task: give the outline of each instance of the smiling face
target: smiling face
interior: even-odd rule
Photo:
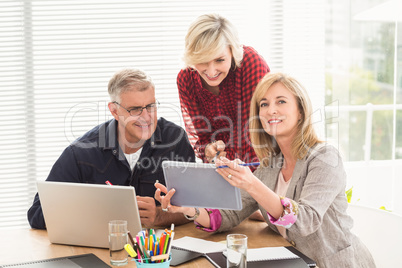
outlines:
[[[145,91],[139,91],[135,89],[129,91],[125,91],[120,94],[120,106],[114,103],[109,103],[109,108],[113,116],[118,122],[118,127],[119,143],[125,152],[129,154],[132,148],[135,151],[140,148],[141,148],[145,141],[152,137],[157,125],[157,111],[149,112],[144,108],[139,116],[131,116],[127,110],[130,110],[137,107],[143,107],[156,102],[154,88],[149,86]]]
[[[293,139],[296,134],[298,121],[302,118],[296,97],[280,82],[276,82],[265,93],[259,104],[259,115],[261,123],[264,129],[269,135],[274,136],[277,141],[280,139],[286,138]]]
[[[221,82],[225,79],[229,72],[232,62],[232,54],[229,46],[227,46],[222,53],[220,53],[212,60],[206,63],[195,64],[194,67],[200,75],[204,82],[210,87],[218,87]]]

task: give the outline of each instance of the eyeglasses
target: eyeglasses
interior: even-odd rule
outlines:
[[[131,116],[136,117],[140,116],[142,113],[143,109],[146,109],[148,113],[154,113],[157,109],[160,103],[156,100],[156,102],[154,103],[149,104],[143,107],[135,107],[129,110],[130,109],[127,109],[117,102],[116,101],[112,102],[118,105],[127,111]]]

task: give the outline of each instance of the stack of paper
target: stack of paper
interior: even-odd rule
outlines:
[[[218,242],[214,242],[196,238],[192,237],[185,236],[185,237],[178,239],[173,240],[172,245],[172,246],[190,251],[202,253],[204,254],[214,252],[224,251],[226,248],[226,244]]]

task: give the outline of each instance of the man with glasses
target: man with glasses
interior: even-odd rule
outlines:
[[[66,148],[54,165],[47,179],[49,181],[55,181],[102,184],[109,183],[115,185],[130,185],[135,186],[141,221],[145,226],[168,226],[172,223],[181,224],[188,222],[182,215],[162,211],[160,206],[157,206],[154,196],[156,189],[154,185],[156,181],[165,184],[162,168],[162,161],[167,160],[191,162],[195,161],[194,151],[189,142],[185,130],[163,118],[157,119],[157,110],[159,103],[155,98],[155,87],[150,77],[142,71],[135,69],[123,69],[115,74],[109,81],[108,90],[111,101],[107,106],[114,118],[94,128],[79,138]],[[28,219],[32,228],[45,229],[46,227],[38,194],[36,194],[33,204],[28,211]]]

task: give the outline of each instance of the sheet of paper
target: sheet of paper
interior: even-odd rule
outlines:
[[[175,239],[173,240],[172,245],[173,246],[191,251],[195,252],[204,253],[218,252],[226,249],[226,244],[218,242],[213,242],[201,239],[186,236],[184,237],[179,239]]]
[[[284,247],[263,247],[265,248],[248,249],[247,252],[247,261],[271,260],[280,259],[293,259],[298,258],[300,257],[296,255]]]

